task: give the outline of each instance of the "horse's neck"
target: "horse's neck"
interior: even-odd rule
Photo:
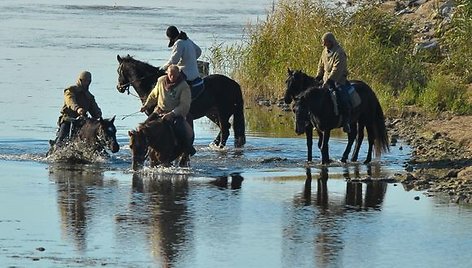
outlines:
[[[159,75],[158,71],[159,69],[151,65],[142,63],[135,65],[136,71],[135,70],[136,77],[130,80],[135,80],[133,87],[143,103],[152,90],[156,82]]]
[[[79,133],[79,137],[82,139],[88,139],[92,140],[97,138],[98,130],[99,132],[100,123],[97,121],[87,120],[87,121],[81,128]]]

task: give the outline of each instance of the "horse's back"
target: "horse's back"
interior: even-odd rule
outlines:
[[[205,89],[216,94],[227,94],[228,92],[229,91],[234,93],[235,92],[241,92],[240,85],[236,81],[229,77],[221,74],[212,74],[205,77],[204,80],[205,85]]]

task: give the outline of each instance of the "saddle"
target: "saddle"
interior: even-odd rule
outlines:
[[[333,103],[333,107],[335,115],[339,115],[339,106],[343,105],[342,101],[339,96],[338,97],[337,91],[343,90],[348,93],[347,95],[349,99],[349,104],[350,104],[352,109],[353,109],[357,107],[361,104],[361,100],[359,95],[352,84],[348,83],[344,88],[340,88],[336,89],[330,88],[329,90],[331,99]]]

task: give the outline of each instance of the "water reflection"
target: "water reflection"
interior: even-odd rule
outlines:
[[[188,202],[189,189],[188,184],[188,175],[176,174],[155,174],[144,176],[137,174],[133,174],[132,181],[132,193],[126,221],[121,221],[120,228],[124,228],[121,233],[126,235],[130,233],[129,228],[136,228],[139,230],[144,230],[149,241],[150,252],[157,262],[162,264],[163,267],[173,266],[180,256],[191,247],[191,237],[192,223],[189,215]]]
[[[350,181],[354,178],[360,178],[359,165],[344,168],[343,177],[347,180],[344,194],[337,191],[329,192],[329,167],[321,167],[317,176],[313,178],[311,168],[306,168],[306,179],[304,185],[303,192],[294,197],[294,206],[287,217],[287,224],[284,229],[284,237],[287,242],[284,246],[284,262],[291,265],[304,266],[311,263],[321,267],[338,266],[342,264],[342,253],[346,243],[344,237],[349,224],[349,220],[356,211],[364,211],[370,209],[380,209],[386,193],[387,183],[379,181],[357,182]],[[373,166],[368,172],[369,177],[381,173],[380,167]],[[311,189],[316,182],[316,190]],[[305,256],[301,260],[300,256]]]
[[[88,211],[91,206],[89,203],[96,203],[96,197],[91,188],[103,187],[103,172],[99,169],[89,167],[91,166],[77,165],[56,165],[49,168],[49,178],[57,184],[57,201],[60,213],[61,225],[63,234],[70,239],[79,251],[85,251],[87,243],[87,225],[91,220],[92,214]]]

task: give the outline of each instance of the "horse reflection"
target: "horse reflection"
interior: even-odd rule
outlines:
[[[88,208],[90,208],[90,203],[94,201],[95,195],[91,189],[91,186],[96,187],[103,187],[103,173],[101,170],[83,166],[71,165],[56,165],[50,167],[50,171],[49,175],[51,180],[57,185],[57,201],[60,213],[63,231],[74,243],[77,249],[85,252],[87,244],[87,223],[92,220],[87,217],[91,217]]]
[[[188,175],[170,174],[162,174],[142,175],[134,173],[132,179],[132,199],[128,208],[128,213],[127,220],[120,227],[126,229],[146,229],[141,231],[147,233],[150,241],[150,249],[155,259],[165,267],[172,267],[178,261],[177,258],[188,247],[190,235],[188,234],[189,226],[191,226],[187,203],[189,189],[188,184]],[[130,230],[124,230],[120,232],[125,234]]]
[[[342,252],[345,246],[343,236],[348,224],[348,215],[357,211],[352,207],[365,209],[372,208],[377,209],[381,207],[386,191],[386,183],[378,182],[363,183],[347,181],[344,194],[335,191],[329,192],[328,188],[329,172],[328,167],[323,166],[315,179],[312,175],[311,167],[306,169],[306,178],[302,193],[294,198],[294,206],[287,217],[288,225],[283,229],[286,237],[283,252],[284,256],[283,260],[295,266],[307,266],[307,261],[321,267],[342,266]],[[355,165],[351,171],[347,168],[343,172],[344,178],[350,178],[351,174],[359,179],[360,175],[359,165]],[[373,171],[369,169],[370,174],[380,172],[380,168]],[[311,188],[316,181],[316,192]],[[311,235],[305,230],[315,230]],[[304,260],[300,260],[298,256],[305,256]],[[314,247],[305,247],[311,243]]]
[[[241,188],[242,182],[245,179],[239,174],[241,173],[232,173],[230,174],[231,180],[230,186],[232,190],[239,189]],[[227,175],[223,175],[216,178],[216,179],[210,182],[212,184],[218,187],[223,188],[228,188],[228,177]]]
[[[353,182],[348,169],[345,169],[343,176],[347,180],[346,187],[346,205],[362,209],[367,209],[371,208],[376,209],[380,209],[384,199],[387,188],[388,183],[383,181],[375,180],[370,180],[364,183],[357,181]],[[372,171],[372,167],[370,164],[368,167],[367,174],[371,177],[376,178],[380,176],[381,172],[380,165],[374,165],[374,171]],[[354,169],[354,178],[360,178],[359,166],[355,164]],[[363,197],[363,191],[365,187],[365,194]]]

